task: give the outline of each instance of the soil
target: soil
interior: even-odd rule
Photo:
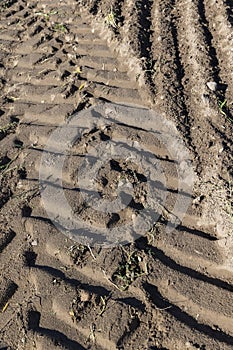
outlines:
[[[111,0],[53,0],[0,0],[0,84],[1,88],[0,107],[0,350],[95,349],[180,350],[187,349],[216,350],[233,349],[233,201],[232,197],[233,57],[232,3],[221,0],[159,0],[153,1]],[[174,158],[159,147],[146,131],[147,120],[139,129],[125,120],[104,130],[99,127],[92,129],[73,145],[72,154],[81,156],[107,140],[124,135],[131,142],[140,142],[154,153],[164,165],[168,197],[159,219],[145,234],[129,243],[109,246],[82,244],[66,235],[54,225],[46,211],[41,198],[42,189],[39,180],[40,160],[49,137],[58,126],[66,125],[72,115],[105,103],[111,103],[154,111],[175,126],[190,155],[195,178],[190,205],[185,215],[172,231],[166,230],[174,202],[179,194]],[[97,179],[98,194],[111,202],[117,198],[117,187],[122,178],[135,189],[135,196],[130,206],[121,210],[119,215],[105,213],[101,215],[86,206],[78,190],[77,173],[78,161],[71,156],[64,167],[64,189],[68,201],[80,218],[101,228],[109,229],[130,221],[144,206],[147,199],[147,184],[142,169],[131,160],[112,159],[100,169]],[[55,198],[51,198],[58,213],[62,211]]]

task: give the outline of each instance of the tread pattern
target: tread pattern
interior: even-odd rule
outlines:
[[[60,234],[48,219],[40,201],[38,179],[38,166],[42,150],[50,133],[71,114],[89,106],[99,99],[125,104],[143,105],[147,103],[144,99],[145,93],[139,79],[132,79],[132,63],[124,61],[101,31],[97,14],[108,10],[105,1],[92,1],[88,12],[76,1],[67,0],[58,6],[58,2],[20,0],[4,10],[0,36],[0,83],[5,88],[1,97],[1,128],[6,128],[0,134],[1,161],[5,159],[14,166],[1,180],[6,192],[0,195],[1,217],[0,257],[1,271],[0,305],[5,319],[0,319],[0,346],[7,344],[13,349],[135,349],[152,349],[231,349],[233,344],[232,268],[230,264],[232,244],[231,237],[219,237],[202,203],[189,209],[182,223],[171,233],[166,233],[164,222],[160,222],[150,234],[124,250],[120,246],[112,250],[80,248]],[[220,181],[211,159],[216,159],[216,152],[221,142],[211,148],[214,136],[219,140],[222,118],[213,102],[214,98],[205,83],[214,80],[229,87],[220,97],[230,99],[232,80],[232,52],[231,48],[232,30],[225,2],[208,0],[154,1],[148,5],[147,1],[139,0],[134,12],[131,0],[115,3],[121,27],[116,35],[127,33],[124,44],[131,34],[136,40],[130,44],[135,53],[146,58],[144,67],[146,83],[154,90],[155,106],[165,116],[176,122],[196,160],[202,164],[196,171],[201,175],[200,189],[210,193],[216,180]],[[147,266],[147,271],[133,281],[127,290],[122,291],[114,278],[122,257],[134,249]],[[170,198],[176,198],[176,175],[171,164],[164,159],[165,167],[170,177]],[[214,211],[218,209],[220,188],[212,198]],[[204,143],[199,123],[208,133],[205,139],[206,152],[202,152]],[[222,166],[229,160],[226,151],[220,159]],[[11,174],[15,175],[14,183],[6,184]],[[14,147],[16,138],[24,147]],[[68,186],[70,180],[68,172],[66,179]],[[1,156],[7,146],[7,155]],[[232,127],[226,125],[226,133]],[[144,16],[147,22],[142,27]]]

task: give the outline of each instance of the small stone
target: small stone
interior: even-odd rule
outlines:
[[[88,291],[82,290],[79,291],[80,299],[82,302],[86,302],[90,300],[91,299],[91,295]]]
[[[210,81],[211,82],[207,82],[207,87],[212,91],[216,91],[218,87],[218,84],[216,82]]]
[[[75,57],[75,55],[70,53],[68,53],[67,56],[69,59],[74,59]]]
[[[145,197],[143,196],[140,197],[141,203],[144,203],[145,201]]]
[[[18,187],[19,189],[23,187],[24,185],[20,180],[17,185],[17,189]]]
[[[222,147],[219,149],[219,153],[222,153],[224,149],[224,147]]]
[[[132,217],[132,220],[135,220],[136,218],[136,214],[133,213],[131,217]]]
[[[75,36],[71,34],[67,35],[69,34],[65,35],[65,40],[68,42],[72,42],[70,41],[74,40]]]
[[[38,244],[37,240],[33,240],[31,243],[32,246],[37,246]]]

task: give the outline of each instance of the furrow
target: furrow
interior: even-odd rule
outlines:
[[[224,205],[228,200],[226,192],[224,189],[227,185],[224,180],[220,184],[219,179],[219,168],[224,167],[225,155],[221,155],[221,149],[222,141],[218,136],[217,130],[220,131],[223,120],[223,114],[220,114],[217,107],[217,95],[208,87],[207,83],[213,82],[217,83],[220,79],[218,73],[218,60],[208,28],[204,12],[199,1],[189,1],[177,2],[176,7],[177,29],[179,48],[181,59],[184,69],[184,75],[183,80],[188,102],[187,103],[189,113],[193,119],[193,126],[191,132],[191,136],[194,143],[198,155],[196,167],[198,172],[201,176],[199,184],[199,191],[209,194],[202,206],[202,213],[199,222],[203,227],[212,227],[218,237],[228,236],[228,232],[232,230],[232,224],[224,209]],[[225,249],[226,263],[231,269],[231,260],[229,250],[232,243],[229,237],[227,247]],[[218,196],[216,191],[213,191],[213,188],[221,190],[222,195]],[[203,136],[203,128],[208,131]],[[200,122],[203,127],[199,129]]]
[[[212,65],[213,60],[209,46],[207,45],[205,29],[199,17],[198,6],[198,1],[189,1],[179,2],[176,7],[178,15],[177,20],[177,33],[179,49],[182,64],[184,69],[183,82],[188,99],[188,109],[194,125],[200,120],[208,128],[208,122],[214,118],[219,119],[218,112],[210,103],[211,99],[207,84],[209,81],[213,81],[215,77],[214,67]],[[209,146],[210,140],[207,134],[204,140],[206,147],[206,154],[208,151],[208,156],[202,152],[197,152],[204,168],[206,162],[202,159],[208,159],[210,150]],[[191,132],[193,140],[196,140],[196,148],[198,151],[198,139],[202,134],[198,135],[196,130]]]
[[[195,152],[195,148],[190,137],[190,122],[191,124],[190,116],[188,112],[185,100],[184,84],[182,80],[184,75],[184,68],[180,56],[180,49],[178,43],[177,30],[173,12],[175,5],[174,1],[170,2],[154,1],[152,12],[151,25],[153,29],[152,36],[153,40],[152,49],[153,59],[150,69],[149,67],[155,86],[155,92],[156,96],[155,103],[164,117],[179,119],[178,126],[186,136],[186,140]]]
[[[213,37],[213,41],[216,51],[218,58],[220,70],[219,74],[223,83],[227,85],[226,97],[228,101],[231,101],[233,93],[233,72],[232,68],[233,56],[233,34],[232,27],[227,18],[227,10],[223,0],[218,2],[211,0],[207,0],[202,2],[205,4],[203,6],[205,10],[210,30]]]

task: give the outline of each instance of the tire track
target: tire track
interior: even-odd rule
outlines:
[[[145,348],[198,348],[230,349],[232,344],[231,309],[232,275],[225,270],[223,254],[217,244],[217,235],[212,225],[200,225],[194,209],[172,234],[165,234],[163,227],[165,217],[161,220],[160,227],[148,241],[132,247],[146,259],[147,272],[135,279],[126,291],[120,291],[113,277],[131,247],[106,251],[77,246],[67,239],[64,248],[64,238],[53,226],[47,217],[39,197],[32,196],[27,199],[21,209],[21,219],[25,232],[24,237],[30,244],[21,245],[22,255],[16,258],[30,286],[30,306],[25,306],[28,342],[35,341],[37,349],[52,348],[68,349],[84,348],[88,345],[99,349],[137,348],[139,343]],[[25,31],[20,44],[14,41],[14,32],[2,32],[2,40],[13,40],[12,52],[6,65],[10,91],[13,96],[8,116],[20,119],[17,135],[25,146],[20,155],[20,162],[27,168],[27,178],[19,183],[23,194],[38,186],[38,163],[49,133],[75,111],[89,106],[98,98],[124,103],[142,104],[140,81],[137,85],[129,73],[131,63],[123,62],[98,30],[92,30],[92,20],[83,13],[79,17],[79,10],[74,1],[67,1],[60,9],[63,14],[62,22],[60,13],[52,14],[57,4],[44,1],[38,4],[33,2],[28,8],[24,2],[4,15],[13,25],[15,16],[24,21]],[[218,125],[221,119],[211,104],[206,82],[212,80],[222,82],[222,64],[219,54],[219,37],[209,29],[211,21],[202,1],[159,2],[149,5],[142,1],[137,2],[135,11],[131,1],[121,1],[117,10],[122,26],[119,30],[118,37],[127,29],[126,41],[129,33],[133,33],[139,55],[153,61],[149,74],[154,79],[160,101],[156,104],[171,118],[179,120],[179,128],[189,136],[189,144],[196,150],[205,170],[216,150],[201,155],[200,139],[203,131],[196,129],[200,122],[207,129],[212,117]],[[16,252],[20,241],[19,229],[5,234],[0,243],[0,251],[5,252],[8,246]],[[96,1],[92,5],[91,12],[95,15],[109,6]],[[165,170],[174,177],[171,190],[171,197],[176,197],[176,183],[171,164]],[[26,291],[23,281],[16,278],[14,283],[22,294]],[[5,302],[14,295],[5,292],[0,294]],[[206,138],[206,149],[212,140],[212,130]],[[7,262],[7,272],[14,268],[14,260]],[[68,171],[66,185],[70,186],[70,175]],[[168,324],[172,325],[168,340],[167,336]],[[134,32],[134,20],[140,23]],[[55,30],[51,21],[61,26]],[[11,345],[17,348],[17,342],[14,338]],[[16,338],[20,337],[11,324]],[[117,323],[122,324],[119,329],[114,328]],[[152,48],[152,36],[155,43]],[[157,72],[153,72],[155,63]]]
[[[232,337],[225,334],[221,331],[217,332],[210,327],[200,323],[185,312],[181,310],[179,306],[171,305],[169,301],[164,298],[163,297],[157,287],[152,285],[148,284],[144,286],[148,292],[152,300],[156,306],[161,309],[169,309],[168,313],[173,317],[175,317],[178,321],[188,325],[190,329],[196,330],[201,333],[205,334],[200,338],[201,344],[206,343],[205,335],[212,338],[208,341],[208,346],[215,348],[221,348],[219,346],[224,349],[230,349],[232,344]],[[173,335],[177,331],[172,330]],[[197,345],[200,346],[200,343]]]
[[[14,238],[16,234],[13,231],[9,230],[10,231],[3,232],[1,237],[0,240],[0,253],[2,253],[2,252],[11,242]]]
[[[215,46],[201,2],[183,2],[173,6],[166,4],[162,5],[155,4],[154,13],[154,37],[159,37],[160,29],[158,26],[158,19],[161,15],[161,24],[162,28],[166,28],[163,22],[167,23],[166,36],[163,34],[162,39],[162,43],[167,42],[165,54],[169,53],[169,48],[173,49],[171,56],[176,63],[178,68],[174,70],[172,77],[170,67],[159,75],[163,80],[174,84],[173,81],[179,81],[179,88],[170,92],[164,100],[169,104],[171,100],[170,96],[174,98],[175,90],[176,94],[181,92],[179,102],[186,99],[185,108],[179,109],[180,113],[185,110],[186,114],[189,118],[188,122],[190,126],[190,140],[195,142],[193,146],[199,156],[201,155],[200,146],[197,141],[202,138],[201,133],[197,134],[194,126],[203,121],[204,115],[210,117],[204,123],[207,130],[210,122],[213,118],[220,125],[220,117],[215,106],[211,101],[212,97],[205,84],[209,81],[214,81],[221,82],[219,63]],[[169,241],[171,247],[178,246],[182,250],[185,246],[179,243],[179,234],[170,241],[166,236],[164,248]],[[186,249],[193,247],[192,254],[199,255],[202,244],[197,248],[186,238],[184,240],[187,244]],[[208,149],[208,158],[206,154],[200,157],[204,168],[206,168],[206,164],[202,160],[210,158]],[[195,278],[191,271],[186,270],[185,275]],[[169,115],[174,113],[175,108],[170,108]],[[197,220],[193,219],[194,227],[197,226]],[[187,285],[192,284],[194,289],[195,282],[191,281]],[[208,253],[204,252],[200,254],[206,257]],[[186,227],[180,232],[187,233]],[[207,291],[213,290],[211,286],[208,286]],[[198,268],[195,263],[193,272]],[[169,260],[162,262],[166,266]],[[213,128],[209,135],[214,135]],[[199,232],[195,227],[193,233]],[[174,11],[174,7],[178,8],[178,12]],[[213,232],[212,228],[208,228],[209,232]],[[221,267],[221,257],[218,261]],[[214,250],[218,246],[214,243]],[[177,75],[174,80],[174,71]],[[189,23],[184,23],[186,18]],[[163,70],[164,64],[160,63]],[[169,266],[174,267],[174,262]],[[206,141],[210,142],[207,136]],[[207,277],[202,277],[205,281]],[[199,85],[195,84],[198,80]],[[215,153],[213,149],[213,158]],[[188,58],[192,55],[192,59]],[[204,321],[208,324],[208,320]],[[225,337],[223,333],[222,339]],[[198,90],[194,91],[195,87]],[[174,252],[177,252],[176,247]],[[164,272],[165,276],[168,273]],[[219,295],[222,295],[218,290]],[[222,312],[225,312],[223,307]],[[132,11],[133,7],[129,9]],[[166,13],[166,20],[164,17]]]
[[[20,142],[15,135],[16,135],[19,119],[11,115],[8,111],[8,105],[10,98],[10,92],[8,88],[9,84],[9,78],[7,74],[7,64],[11,57],[12,52],[18,43],[21,33],[20,27],[13,31],[9,30],[11,24],[11,20],[8,16],[7,23],[1,22],[0,48],[1,52],[1,63],[0,67],[1,83],[1,96],[0,101],[1,105],[0,122],[0,165],[1,163],[0,176],[1,191],[0,196],[0,228],[1,232],[0,239],[0,305],[1,313],[0,322],[1,344],[3,346],[9,345],[9,350],[12,343],[6,336],[6,342],[2,341],[7,330],[12,321],[12,312],[13,314],[12,305],[19,297],[18,292],[20,289],[20,284],[17,277],[17,272],[9,273],[9,266],[13,261],[13,255],[15,258],[15,248],[18,231],[13,228],[11,224],[11,219],[13,208],[11,209],[9,204],[20,177],[20,169],[15,164],[20,153],[20,149],[16,149],[16,145]],[[15,14],[19,8],[13,1],[1,3],[1,10],[5,5],[7,13],[9,7],[15,8]],[[11,261],[9,263],[9,255]],[[19,334],[20,332],[20,324],[19,326]],[[14,263],[18,260],[16,258]]]
[[[3,279],[1,282],[1,288],[0,295],[1,293],[0,302],[0,308],[2,312],[6,307],[9,301],[15,293],[18,288],[18,286],[12,281],[7,279]]]
[[[30,149],[39,146],[44,147],[44,138],[40,136],[41,128],[52,130],[69,115],[76,110],[83,99],[84,94],[96,97],[115,99],[121,102],[134,101],[138,102],[140,98],[134,84],[132,84],[126,74],[126,67],[121,67],[103,40],[99,40],[95,51],[90,51],[90,45],[83,40],[77,51],[72,54],[67,55],[66,50],[72,49],[72,45],[64,44],[68,38],[64,39],[61,34],[55,42],[49,28],[42,29],[45,25],[44,21],[34,15],[38,11],[35,7],[33,13],[26,17],[25,25],[26,29],[22,44],[16,45],[7,64],[7,75],[9,79],[9,91],[13,97],[12,104],[9,109],[9,115],[21,118],[17,133],[25,146],[20,156],[21,164],[25,164],[27,171],[27,179],[21,182],[21,192],[30,192],[35,186],[35,181],[30,181],[30,174],[35,174],[37,180],[38,174],[33,171],[33,164],[39,153]],[[51,275],[54,281],[60,278],[61,274],[59,268],[56,274],[54,267],[49,268],[49,262],[46,262],[47,280],[44,271],[36,284],[33,271],[37,270],[42,272],[43,268],[37,265],[37,244],[46,237],[44,231],[38,236],[39,229],[35,229],[35,225],[28,223],[28,216],[34,218],[28,203],[22,210],[21,214],[23,223],[32,246],[24,251],[22,271],[28,280],[33,292],[34,284],[38,286],[29,298],[39,297],[40,303],[32,302],[36,311],[29,311],[26,322],[28,335],[26,339],[29,344],[35,339],[38,348],[59,345],[60,349],[82,347],[81,342],[85,347],[85,342],[90,332],[88,326],[84,332],[84,339],[77,336],[72,320],[68,328],[64,326],[63,320],[59,321],[60,313],[52,319],[48,318],[53,306],[48,305],[49,313],[45,313],[44,309],[41,310],[40,304],[44,305],[47,295],[38,287],[45,284],[50,285]],[[93,37],[90,26],[83,22],[76,25],[73,29],[73,35],[83,38],[88,33],[89,39]],[[9,236],[1,245],[2,249],[9,244],[13,247],[13,237]],[[85,84],[84,93],[73,98],[74,93],[78,91],[83,81]],[[40,217],[33,219],[39,222],[47,222],[43,211]],[[124,341],[125,337],[124,330],[120,338],[115,338],[115,343]],[[38,207],[38,198],[32,198],[29,203]],[[19,290],[23,295],[24,285],[18,280]],[[82,74],[74,73],[75,67],[81,66]],[[11,16],[17,15],[20,20],[20,6]],[[49,10],[47,6],[43,8],[43,13],[47,16]],[[108,342],[107,338],[98,340],[100,344]],[[50,330],[50,322],[55,324],[55,330]],[[12,338],[11,344],[16,347],[17,340]],[[61,90],[63,85],[70,86],[66,91]],[[131,316],[125,316],[127,325]],[[71,7],[68,3],[66,9],[68,13]],[[67,278],[63,287],[67,290]],[[8,261],[8,270],[13,262]],[[37,132],[34,124],[38,124],[39,128]],[[101,77],[99,81],[95,81],[95,77]],[[122,305],[122,312],[127,309]],[[6,39],[5,33],[1,39]],[[114,67],[120,67],[115,72]],[[120,89],[123,83],[125,89]],[[132,98],[129,96],[132,89]],[[19,237],[18,230],[15,235]],[[44,2],[40,6],[48,4]],[[14,326],[10,324],[10,330]],[[52,296],[55,291],[51,291]],[[48,319],[45,323],[46,316]]]
[[[88,343],[93,341],[89,339],[90,333],[90,316],[91,314],[93,324],[99,327],[99,331],[96,332],[94,341],[102,349],[116,349],[116,343],[123,340],[124,327],[123,326],[121,338],[115,330],[113,325],[107,330],[105,319],[115,322],[113,318],[108,315],[110,313],[115,315],[115,307],[120,313],[122,318],[128,323],[129,316],[124,317],[126,309],[123,303],[117,300],[116,296],[110,301],[110,305],[104,311],[100,316],[101,306],[100,302],[101,298],[106,298],[115,290],[103,280],[102,284],[94,271],[90,274],[91,270],[87,273],[86,269],[81,268],[73,269],[70,258],[64,250],[64,240],[61,234],[52,239],[48,237],[49,241],[46,248],[48,255],[40,256],[33,265],[31,269],[31,277],[38,293],[43,295],[42,304],[42,310],[48,310],[43,312],[43,319],[40,326],[37,326],[36,332],[43,333],[46,337],[46,332],[42,331],[47,329],[51,323],[51,307],[57,319],[55,322],[57,331],[54,335],[58,334],[68,326],[72,335],[73,342],[78,342],[84,346]],[[77,305],[75,301],[79,297],[80,293],[91,297],[98,304],[89,305],[85,303],[77,316],[78,325],[76,324],[75,317],[76,313],[75,309],[82,301],[81,299]],[[44,284],[51,285],[46,293],[54,295],[53,300],[45,296]],[[64,266],[72,266],[72,270],[68,271],[64,273],[60,268],[61,264]],[[66,291],[66,301],[63,300],[63,287]],[[56,290],[56,295],[52,292],[52,288]],[[79,331],[77,338],[76,327]],[[92,277],[96,279],[96,285]],[[53,285],[50,282],[52,277]],[[88,309],[91,305],[91,310]]]
[[[196,300],[192,301],[187,297],[185,298],[184,294],[180,294],[175,288],[171,287],[167,287],[166,280],[164,283],[165,289],[161,288],[161,293],[165,299],[173,301],[172,304],[179,307],[181,310],[185,311],[194,318],[198,319],[199,323],[210,325],[213,329],[217,329],[215,320],[218,320],[217,323],[223,334],[232,334],[233,325],[232,322],[232,318],[226,316],[214,311],[207,309],[203,307],[201,309]],[[223,338],[224,340],[224,335]]]
[[[8,344],[14,348],[22,348],[21,339],[28,343],[33,342],[34,334],[27,335],[28,330],[24,314],[29,302],[33,302],[34,294],[32,289],[28,300],[29,289],[33,287],[27,284],[28,278],[27,268],[21,265],[24,253],[26,260],[31,260],[32,254],[30,250],[33,244],[23,243],[25,241],[33,242],[30,237],[20,232],[20,228],[19,221],[25,221],[19,218],[18,224],[14,227],[14,221],[18,219],[14,218],[10,224],[15,201],[17,204],[17,199],[12,200],[12,195],[15,195],[15,187],[9,198],[9,206],[7,202],[1,210],[1,215],[5,214],[8,221],[7,226],[16,228],[15,233],[11,230],[3,232],[1,236],[1,275],[6,276],[10,275],[13,280],[7,284],[5,289],[2,281],[1,286],[0,296],[1,302],[1,308],[4,313],[4,318],[0,321],[1,333],[1,338],[5,339]],[[8,59],[4,57],[5,76],[7,81],[5,92],[9,101],[9,95],[15,98],[10,97],[12,101],[12,106],[8,109],[7,116],[11,122],[13,118],[21,121],[25,111],[31,103],[32,99],[27,103],[17,103],[17,97],[21,90],[17,91],[17,87],[12,80],[12,73],[11,66],[14,69],[20,54],[20,50],[14,56],[14,49],[19,44],[14,41],[14,32],[12,36],[7,30],[8,36],[2,31],[1,41],[6,47],[11,45],[11,50],[9,50]],[[6,12],[7,24],[12,16],[16,15],[22,23],[24,18],[29,16],[24,16],[25,11],[21,12],[24,6],[16,6],[12,13],[12,9],[9,10],[9,17]],[[30,64],[34,69],[33,62],[33,56],[30,61],[30,56],[26,56],[26,60],[22,62],[22,66],[27,69]],[[23,308],[16,313],[11,305],[18,302]],[[20,186],[16,192],[26,193],[29,191],[28,185],[24,187]],[[0,147],[6,147],[5,139],[10,140],[9,135],[4,135],[5,146],[1,141]],[[21,132],[22,126],[20,125],[16,133],[21,137]],[[28,26],[33,25],[36,21],[28,19]],[[30,44],[26,48],[25,45],[21,51],[25,56],[25,49],[30,49]],[[19,206],[16,207],[15,215],[19,216]],[[29,251],[24,252],[23,249],[29,245]],[[27,90],[24,95],[27,97],[31,90]],[[27,301],[25,306],[25,300],[21,300],[20,293]],[[31,32],[39,33],[37,28]],[[26,278],[22,281],[20,274]],[[7,133],[13,131],[8,128]],[[17,35],[17,22],[15,34]],[[6,39],[11,40],[11,42],[6,42]],[[22,325],[20,320],[25,321]],[[9,248],[12,253],[9,255]],[[10,23],[13,25],[14,20]],[[33,17],[32,13],[29,17]],[[24,37],[25,41],[28,38]],[[27,143],[27,136],[25,134]]]
[[[180,298],[168,298],[172,304],[176,303],[175,300],[186,300],[189,306],[189,311],[187,312],[191,315],[195,314],[196,310],[200,307],[200,313],[203,317],[204,323],[209,324],[208,318],[204,318],[213,312],[217,312],[215,320],[218,319],[220,323],[219,326],[221,330],[221,325],[226,331],[232,333],[232,329],[229,322],[225,319],[223,315],[227,316],[226,309],[228,313],[228,302],[230,302],[232,291],[232,284],[224,282],[224,277],[222,280],[216,277],[211,277],[204,271],[202,272],[197,270],[197,264],[194,264],[194,269],[187,267],[186,261],[182,261],[182,264],[176,263],[177,259],[175,254],[173,260],[171,257],[171,251],[167,248],[168,255],[164,254],[162,246],[161,249],[150,247],[154,255],[159,273],[159,277],[154,277],[154,280],[159,280],[164,278],[161,276],[166,276],[170,282],[164,281],[163,287],[165,295],[172,295],[172,290],[179,294]],[[230,300],[224,305],[222,303],[222,294],[224,289]],[[213,294],[215,294],[214,301],[210,306],[208,301],[210,297],[212,298]],[[230,321],[232,315],[232,311],[229,310],[228,316]],[[201,264],[199,269],[203,269],[203,264]],[[158,266],[159,260],[163,265]],[[206,313],[201,313],[204,308]],[[160,286],[161,282],[156,285]],[[172,272],[168,272],[170,268]],[[223,289],[221,293],[219,289]],[[178,305],[180,308],[180,301]],[[186,278],[191,281],[185,280]],[[206,298],[204,296],[206,292]],[[221,324],[221,318],[223,320]]]
[[[228,20],[230,23],[232,27],[233,25],[233,14],[232,5],[230,1],[231,0],[227,0],[223,3],[226,5],[227,17],[228,15]]]

